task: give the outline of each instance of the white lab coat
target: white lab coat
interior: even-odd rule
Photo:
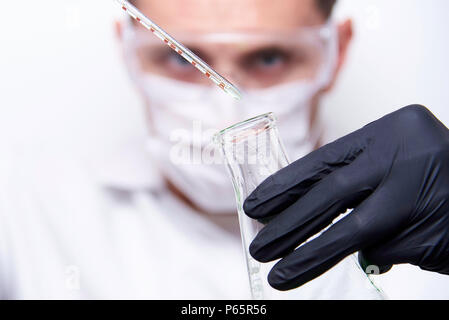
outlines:
[[[191,210],[171,194],[151,167],[143,142],[132,142],[114,154],[98,158],[93,155],[87,159],[80,159],[55,150],[18,151],[2,156],[0,163],[0,298],[8,299],[250,299],[246,272],[236,216],[207,217]],[[297,290],[289,293],[289,298],[354,298],[357,292],[365,292],[362,283],[348,266],[353,260],[339,265],[333,275],[327,275],[309,285],[307,290]],[[232,227],[226,228],[219,226],[225,224]]]

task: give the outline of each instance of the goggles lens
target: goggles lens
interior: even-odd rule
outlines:
[[[207,34],[191,36],[173,33],[173,37],[185,45],[212,67],[233,82],[246,88],[265,88],[284,83],[301,80],[313,80],[319,77],[323,68],[336,53],[335,46],[331,44],[335,39],[333,29],[329,24],[320,27],[306,28],[287,33],[267,34],[246,33]],[[208,85],[207,79],[191,65],[174,51],[141,27],[130,26],[126,38],[127,46],[136,60],[139,70],[145,73],[151,73],[187,82]]]

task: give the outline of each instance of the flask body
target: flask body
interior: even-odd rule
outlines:
[[[360,267],[354,254],[350,256],[320,277],[297,289],[285,292],[281,292],[274,289],[267,283],[267,275],[276,262],[266,263],[261,263],[255,260],[249,253],[249,247],[252,241],[268,221],[260,221],[249,218],[243,210],[243,202],[259,184],[276,172],[289,165],[289,161],[277,129],[275,116],[272,112],[240,123],[222,131],[215,136],[215,141],[222,153],[231,178],[235,193],[243,248],[249,279],[249,283],[252,297],[257,300],[270,299],[385,299],[384,295],[374,284],[369,277]]]

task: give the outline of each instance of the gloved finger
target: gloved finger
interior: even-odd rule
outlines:
[[[402,221],[394,219],[385,220],[380,218],[375,214],[380,210],[392,210],[394,206],[389,205],[388,201],[390,191],[381,189],[375,192],[352,212],[334,225],[318,237],[300,247],[278,262],[273,268],[268,276],[268,280],[271,286],[279,290],[288,290],[296,288],[314,279],[330,269],[342,260],[347,256],[378,241],[383,238],[388,237],[400,228]]]
[[[296,247],[331,224],[334,219],[349,208],[353,208],[373,192],[378,183],[379,175],[373,170],[366,169],[372,165],[362,156],[353,163],[334,172],[319,183],[311,190],[296,202],[276,216],[262,229],[250,245],[250,254],[259,261],[266,262],[278,259],[293,251]]]
[[[362,152],[366,146],[359,130],[351,134],[325,146],[298,160],[267,179],[253,191],[243,204],[244,211],[250,217],[256,219],[260,219],[268,217],[278,213],[286,208],[311,189],[319,181],[334,171],[353,162]]]
[[[422,253],[426,251],[432,252],[434,248],[421,240],[423,238],[418,226],[414,225],[412,229],[406,228],[399,232],[389,239],[385,239],[380,242],[365,248],[358,254],[360,255],[359,262],[362,258],[362,263],[369,264],[370,270],[375,273],[379,267],[380,273],[388,266],[399,264],[409,263],[415,265],[421,265],[425,264],[426,255]]]

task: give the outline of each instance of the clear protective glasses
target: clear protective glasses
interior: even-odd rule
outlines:
[[[213,68],[237,85],[247,89],[261,89],[296,81],[318,81],[322,78],[328,78],[337,58],[337,32],[333,23],[329,20],[326,24],[313,27],[304,27],[288,31],[272,32],[199,33],[191,34],[173,33],[174,37],[186,46]],[[126,25],[124,32],[124,41],[125,47],[141,72],[154,74],[185,82],[197,84],[210,85],[205,77],[187,61],[145,29],[130,22]]]

